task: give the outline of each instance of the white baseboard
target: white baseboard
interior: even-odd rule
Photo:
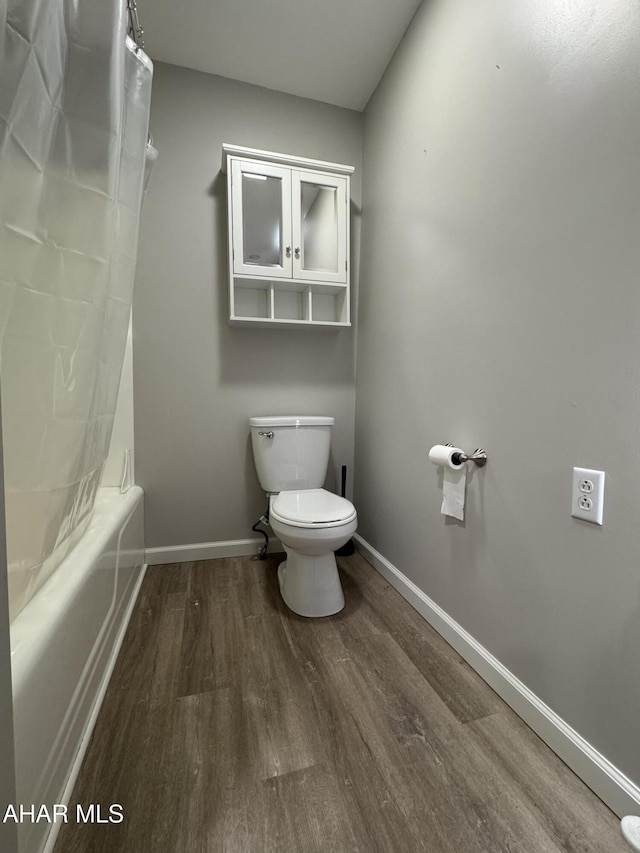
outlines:
[[[357,548],[380,574],[414,607],[501,697],[602,800],[619,816],[640,812],[640,788],[629,779],[538,697],[522,682],[409,579],[357,533],[354,537]]]
[[[171,563],[186,562],[257,554],[259,548],[263,543],[264,539],[253,538],[247,539],[223,541],[151,548],[145,550],[145,560],[148,565],[159,565]],[[278,539],[270,538],[269,542],[268,553],[278,552],[284,550]]]

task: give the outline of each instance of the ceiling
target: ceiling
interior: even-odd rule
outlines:
[[[422,0],[137,0],[147,54],[154,59],[357,110],[363,110]]]

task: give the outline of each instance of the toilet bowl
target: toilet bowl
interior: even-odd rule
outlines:
[[[288,559],[279,566],[278,575],[282,598],[290,609],[301,616],[318,617],[333,615],[344,607],[344,599],[334,553],[348,541],[357,528],[357,513],[351,502],[322,488],[328,467],[331,429],[335,419],[325,416],[273,416],[250,418],[250,425],[253,454],[259,481],[269,496],[269,524],[283,546]]]
[[[290,609],[302,616],[317,617],[335,614],[343,608],[345,601],[338,573],[334,552],[345,544],[357,529],[357,517],[355,509],[350,502],[322,489],[285,491],[271,497],[269,518],[271,527],[285,549],[287,560],[278,567],[278,576],[282,598]]]

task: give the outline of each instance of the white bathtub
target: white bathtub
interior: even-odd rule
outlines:
[[[139,487],[132,487],[125,495],[115,488],[99,489],[92,519],[84,536],[47,582],[11,624],[12,666],[16,751],[17,803],[42,804],[66,803],[71,793],[144,574],[143,493]],[[20,853],[39,853],[52,850],[58,827],[42,821],[36,824],[24,823],[19,827]]]

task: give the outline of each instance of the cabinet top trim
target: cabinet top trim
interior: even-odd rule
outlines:
[[[262,161],[326,172],[348,175],[352,174],[356,169],[352,166],[322,161],[245,147],[223,143],[222,150],[222,172],[226,174],[228,157],[235,156],[262,160]]]

